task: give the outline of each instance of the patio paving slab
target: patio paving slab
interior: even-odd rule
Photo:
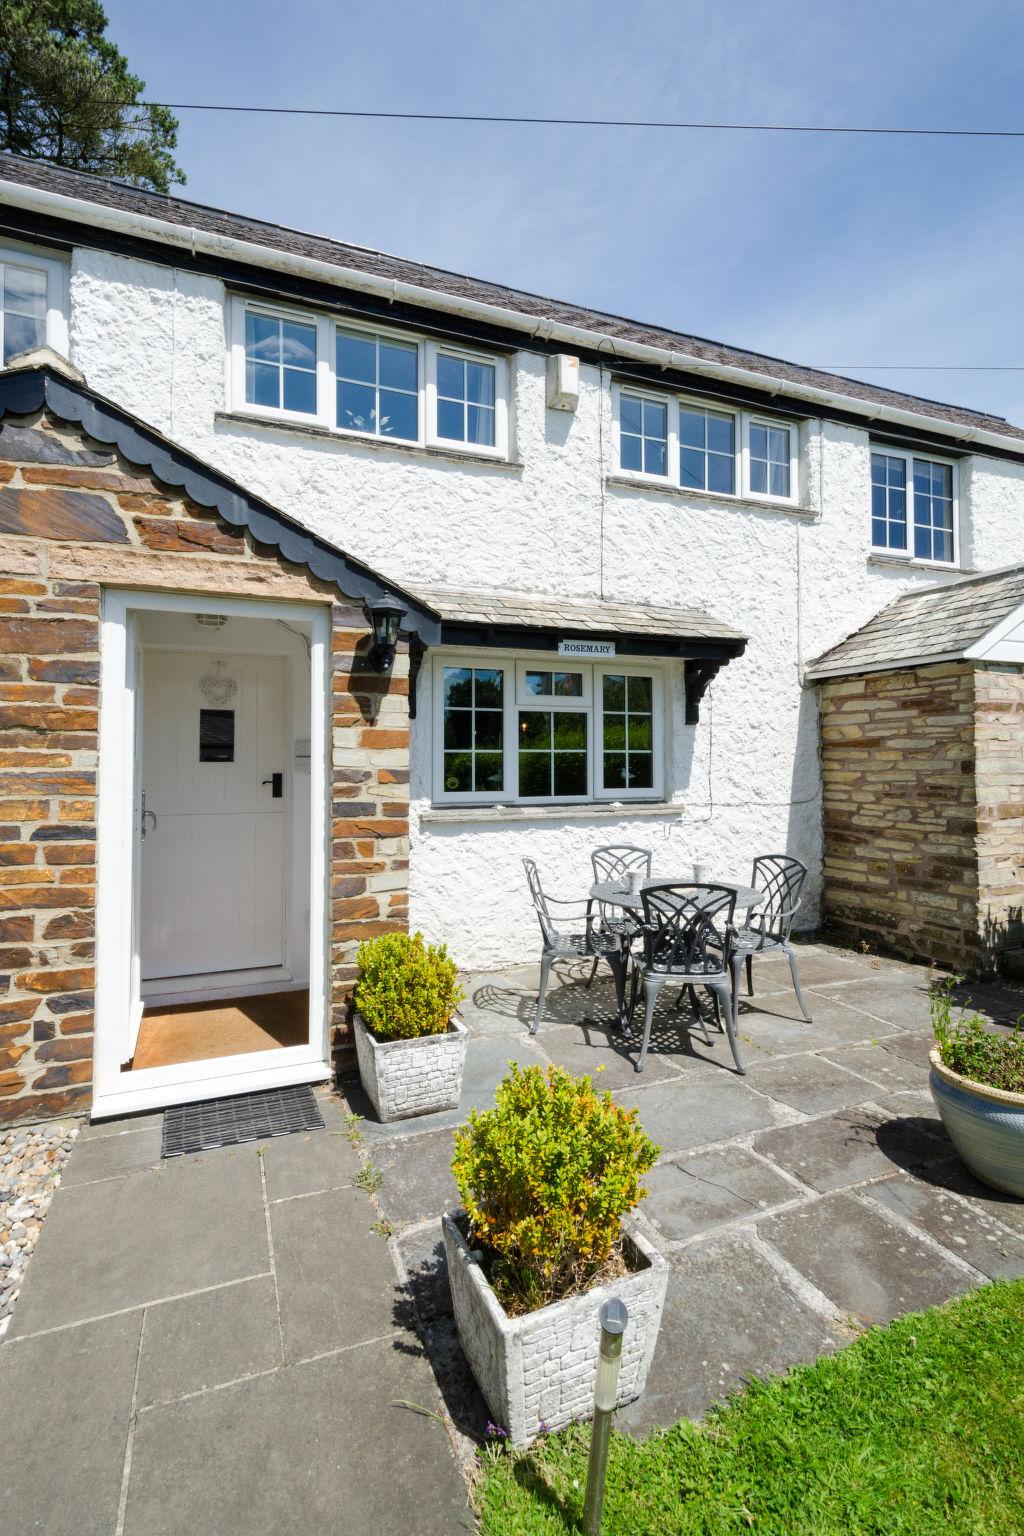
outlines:
[[[69,1188],[106,1178],[119,1177],[147,1168],[158,1168],[161,1160],[161,1129],[159,1123],[129,1133],[82,1139],[76,1150],[78,1155],[70,1160],[62,1178],[62,1185]]]
[[[362,1190],[348,1188],[276,1203],[270,1207],[285,1359],[290,1363],[387,1334],[395,1328],[396,1277],[385,1240],[369,1230],[378,1215],[372,1202]]]
[[[258,1158],[250,1145],[244,1160],[226,1151],[92,1183],[59,1187],[42,1231],[25,1290],[12,1317],[10,1333],[20,1335],[70,1323],[269,1271],[269,1258]]]
[[[550,1061],[576,1075],[589,1075],[599,1091],[622,1089],[636,1082],[635,1061],[639,1053],[640,1035],[639,1028],[634,1030],[632,1039],[627,1039],[618,1029],[591,1023],[551,1027],[536,1036],[537,1047]],[[675,1078],[679,1067],[708,1067],[709,1063],[686,1051],[687,1032],[684,1020],[692,1025],[692,1014],[688,1012],[679,1016],[681,1022],[667,1026],[664,1018],[655,1022],[643,1076],[654,1082]]]
[[[1024,1233],[1010,1232],[975,1202],[967,1203],[949,1190],[927,1180],[903,1173],[869,1187],[870,1197],[929,1234],[951,1252],[966,1261],[992,1280],[1024,1277]]]
[[[737,1075],[725,1071],[653,1086],[622,1090],[616,1094],[617,1101],[625,1107],[638,1106],[643,1127],[666,1155],[755,1131],[776,1123],[776,1116],[766,1100],[752,1091]]]
[[[931,1136],[916,1115],[917,1104],[910,1103],[905,1113],[880,1107],[849,1109],[792,1126],[766,1131],[754,1138],[753,1147],[803,1182],[823,1193],[889,1174],[896,1168],[909,1168],[948,1156],[948,1147]]]
[[[794,1001],[791,1006],[784,996],[763,997],[741,1001],[738,1019],[738,1029],[742,1051],[755,1051],[764,1056],[786,1055],[825,1050],[842,1045],[870,1041],[894,1033],[896,1028],[808,992],[806,996],[814,1021],[809,1024],[801,1017]],[[785,1011],[778,1011],[780,1003],[785,1005]]]
[[[887,1052],[923,1069],[926,1078],[930,1069],[929,1056],[935,1045],[935,1038],[929,1029],[927,1032],[913,1031],[884,1036],[884,1046]]]
[[[641,1434],[672,1424],[682,1416],[699,1419],[717,1401],[755,1376],[765,1377],[834,1350],[840,1341],[830,1324],[789,1292],[774,1269],[752,1242],[741,1237],[711,1239],[672,1256],[666,1303],[654,1359],[644,1396],[615,1415],[618,1428]]]
[[[140,1408],[221,1385],[258,1372],[272,1369],[282,1364],[275,1286],[270,1275],[147,1308],[136,1399]]]
[[[431,1407],[437,1399],[429,1367],[419,1352],[396,1349],[389,1339],[145,1412],[138,1418],[124,1536],[182,1536],[183,1532],[216,1532],[218,1536],[310,1536],[310,1532],[415,1532],[419,1536],[442,1536],[473,1529],[465,1491],[454,1464],[443,1423],[397,1404],[401,1399]]]
[[[851,1107],[877,1096],[877,1089],[872,1083],[822,1056],[809,1054],[783,1057],[757,1064],[756,1069],[750,1074],[752,1086],[782,1103],[807,1115],[814,1115],[837,1109]]]
[[[397,1244],[408,1276],[407,1298],[415,1308],[420,1320],[427,1325],[453,1314],[442,1230],[439,1220],[402,1235]]]
[[[383,1141],[373,1150],[373,1160],[383,1177],[378,1199],[388,1219],[400,1228],[459,1207],[459,1195],[450,1169],[454,1140],[453,1130],[442,1129],[400,1140]]]
[[[640,1207],[645,1217],[653,1223],[665,1242],[681,1241],[738,1218],[749,1217],[801,1194],[799,1189],[781,1173],[742,1147],[726,1147],[676,1161],[660,1161],[644,1179],[650,1193]]]
[[[850,1194],[839,1192],[791,1211],[764,1218],[758,1228],[761,1237],[775,1247],[799,1272],[812,1281],[840,1310],[867,1325],[888,1323],[902,1313],[936,1305],[973,1287],[970,1275],[894,1221],[890,1221]]]
[[[805,988],[835,981],[849,981],[869,976],[871,972],[866,959],[850,954],[845,955],[835,954],[816,946],[796,944],[794,948],[802,987]],[[787,988],[792,992],[792,981],[788,959],[784,955],[770,951],[754,958],[753,967],[755,994],[761,990],[777,990]]]
[[[0,1524],[7,1536],[111,1536],[116,1527],[142,1313],[138,1312],[0,1346],[0,1420],[4,1450],[0,1461]]]
[[[930,1013],[927,983],[918,975],[908,977],[898,973],[894,975],[880,975],[842,985],[830,985],[815,993],[830,1002],[857,1009],[878,1021],[904,1029],[922,1030],[930,1028]]]
[[[907,1088],[926,1089],[928,1082],[927,1054],[922,1063],[910,1037],[904,1037],[912,1043],[910,1051],[897,1049],[897,1042],[889,1038],[873,1044],[839,1047],[823,1054],[828,1060],[856,1072],[883,1090],[897,1092]]]
[[[917,1171],[915,1176],[937,1189],[948,1190],[969,1200],[973,1208],[981,1211],[1018,1234],[1024,1235],[1024,1200],[986,1185],[973,1176],[954,1152],[948,1158]]]
[[[275,1201],[352,1184],[361,1167],[361,1160],[341,1126],[341,1116],[336,1112],[331,1116],[325,1114],[326,1129],[271,1138],[261,1143],[268,1198]]]

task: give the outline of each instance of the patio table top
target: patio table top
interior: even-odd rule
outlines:
[[[642,911],[642,894],[632,892],[623,882],[617,881],[593,882],[589,894],[591,899],[635,911]],[[763,893],[754,888],[723,880],[710,880],[701,883],[721,887],[736,892],[736,906],[746,910],[757,906],[763,901]],[[641,881],[641,890],[666,884],[695,884],[692,880],[685,877],[659,876]]]

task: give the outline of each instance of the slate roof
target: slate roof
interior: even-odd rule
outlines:
[[[336,240],[34,160],[0,154],[0,180],[38,188],[94,204],[248,242],[270,250],[356,270],[380,278],[413,284],[449,297],[490,304],[522,314],[525,329],[536,331],[535,321],[547,320],[592,331],[603,337],[678,351],[707,364],[749,370],[795,386],[836,392],[856,400],[924,414],[942,422],[981,429],[1024,440],[1024,428],[1010,426],[1002,417],[889,389],[651,324],[479,279]]]
[[[808,680],[892,669],[911,662],[958,659],[1024,602],[1024,566],[1015,566],[905,594],[886,607],[857,632],[812,662],[805,672]]]
[[[557,631],[569,637],[589,634],[720,641],[742,645],[747,638],[739,631],[698,610],[673,607],[575,599],[488,590],[443,589],[412,586],[408,589],[443,620],[453,623]]]

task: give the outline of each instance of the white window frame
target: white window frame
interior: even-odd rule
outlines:
[[[724,501],[749,501],[778,506],[800,506],[800,423],[790,418],[775,417],[770,414],[732,409],[727,403],[676,392],[661,392],[622,381],[612,381],[612,431],[617,477],[643,484],[668,488],[684,496],[695,496]],[[734,423],[735,467],[735,489],[732,493],[694,489],[680,484],[679,408],[732,417]],[[630,397],[650,400],[666,406],[668,423],[666,475],[623,468],[621,449],[621,398],[624,394]],[[750,483],[750,460],[749,433],[752,424],[787,430],[790,438],[790,495],[786,497],[752,491]]]
[[[509,460],[511,444],[510,417],[510,357],[500,353],[488,353],[445,341],[433,341],[405,330],[280,303],[263,301],[236,294],[230,296],[228,379],[228,409],[236,414],[315,427],[342,438],[402,447],[435,447],[451,454]],[[336,337],[339,330],[399,343],[417,349],[417,437],[407,439],[337,425]],[[246,401],[245,374],[245,314],[250,310],[276,318],[315,326],[317,335],[317,408],[315,413],[290,411],[280,407],[262,406]],[[495,446],[471,444],[437,436],[437,357],[442,354],[495,367]]]
[[[315,313],[289,306],[237,298],[233,304],[231,334],[231,402],[234,409],[245,414],[271,420],[287,421],[310,426],[329,426],[330,407],[333,397],[333,380],[327,369],[327,345],[330,323],[328,319]],[[316,331],[316,411],[312,413],[293,411],[283,407],[260,405],[246,400],[245,316],[249,311],[276,319],[313,326]]]
[[[743,462],[742,484],[744,497],[752,501],[759,501],[777,504],[796,504],[798,500],[799,480],[799,437],[795,423],[759,413],[742,412],[743,438],[742,458]],[[780,496],[771,492],[756,492],[751,487],[750,460],[750,433],[753,426],[787,431],[790,445],[789,464],[789,496]]]
[[[955,458],[932,452],[916,452],[872,440],[869,443],[869,502],[867,512],[869,553],[874,556],[922,568],[946,570],[959,568],[961,558],[959,479],[959,463]],[[949,561],[917,556],[914,552],[916,512],[916,497],[914,487],[914,460],[942,465],[951,469],[952,517],[952,555]],[[907,547],[905,551],[888,546],[874,545],[872,538],[870,459],[875,453],[904,460],[907,489]]]
[[[663,800],[665,775],[664,754],[665,676],[663,667],[625,656],[605,663],[579,663],[545,653],[534,656],[518,654],[494,656],[483,653],[440,652],[435,655],[433,677],[432,803],[438,806],[503,804],[523,807]],[[443,789],[444,669],[453,667],[498,670],[503,672],[504,725],[502,735],[505,787],[500,791],[452,792]],[[579,796],[520,797],[518,783],[518,716],[521,708],[564,713],[578,712],[588,715],[588,794]],[[623,673],[652,679],[652,787],[636,789],[605,788],[603,780],[602,678]],[[584,694],[580,698],[528,695],[523,692],[523,680],[526,670],[578,671],[584,674]]]
[[[476,351],[448,342],[427,341],[426,347],[426,423],[428,444],[450,452],[504,459],[509,458],[509,430],[508,385],[509,364],[508,359],[499,355]],[[469,443],[439,436],[437,428],[437,361],[440,356],[452,357],[463,361],[480,363],[495,368],[495,445]]]
[[[2,298],[2,268],[7,265],[42,271],[46,277],[46,307],[44,331],[44,343],[62,356],[68,357],[70,352],[69,323],[69,269],[67,261],[44,255],[32,248],[6,242],[0,245],[0,298]],[[3,370],[3,315],[0,311],[0,370]]]

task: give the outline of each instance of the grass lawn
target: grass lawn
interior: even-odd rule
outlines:
[[[872,1330],[838,1354],[738,1393],[699,1426],[687,1420],[640,1443],[623,1434],[613,1435],[602,1536],[712,1536],[754,1532],[767,1536],[949,1536],[1004,1536],[1024,1532],[1024,1281],[988,1286],[948,1305]],[[487,1452],[479,1504],[485,1536],[554,1536],[579,1530],[590,1431],[583,1426],[540,1441],[527,1452]]]

